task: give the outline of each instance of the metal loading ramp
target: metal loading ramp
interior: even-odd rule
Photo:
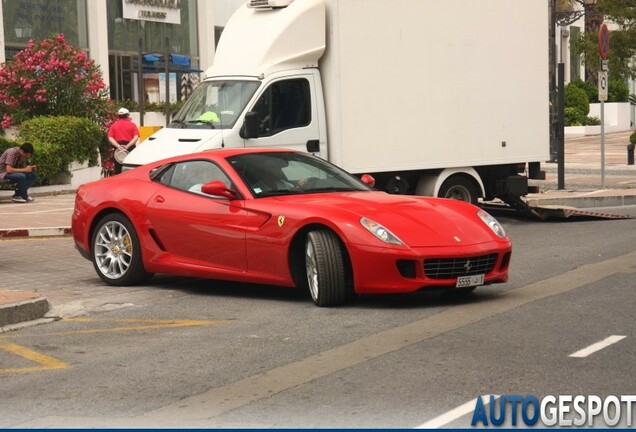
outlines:
[[[552,205],[538,206],[530,206],[520,200],[517,202],[507,204],[502,202],[486,202],[481,206],[486,210],[494,213],[520,216],[541,221],[556,220],[587,220],[610,219],[632,219],[627,215],[587,210],[583,210],[575,207]]]

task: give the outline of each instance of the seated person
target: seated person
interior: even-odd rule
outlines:
[[[27,164],[27,158],[33,155],[34,151],[33,145],[29,143],[25,143],[20,146],[12,147],[3,152],[0,158],[0,181],[14,183],[16,187],[14,196],[11,198],[13,202],[22,203],[30,203],[35,201],[28,193],[28,189],[37,181],[36,166]]]

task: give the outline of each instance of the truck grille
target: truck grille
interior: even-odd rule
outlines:
[[[424,261],[424,271],[426,276],[433,279],[444,279],[480,274],[487,274],[492,271],[497,259],[497,254],[492,254],[472,257],[458,258],[444,258],[428,259]]]

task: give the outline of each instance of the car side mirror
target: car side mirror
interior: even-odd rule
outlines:
[[[240,130],[239,134],[241,138],[246,139],[258,138],[259,134],[259,117],[258,113],[254,111],[251,111],[246,113],[243,125]]]
[[[363,174],[361,177],[361,181],[365,184],[370,187],[374,187],[375,183],[375,181],[374,177],[368,174]]]
[[[227,198],[231,200],[235,199],[237,195],[236,191],[227,187],[221,180],[217,180],[204,184],[201,188],[201,192],[209,195],[220,196]]]

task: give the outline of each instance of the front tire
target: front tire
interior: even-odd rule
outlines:
[[[94,267],[99,277],[109,285],[118,286],[134,285],[148,280],[152,277],[151,273],[146,272],[143,266],[141,249],[138,237],[132,224],[122,213],[113,213],[105,216],[97,222],[92,241],[92,259]]]
[[[345,302],[347,295],[346,275],[343,250],[337,235],[331,231],[325,230],[316,230],[308,233],[305,246],[305,264],[308,286],[312,299],[317,306],[322,307],[336,306]]]

